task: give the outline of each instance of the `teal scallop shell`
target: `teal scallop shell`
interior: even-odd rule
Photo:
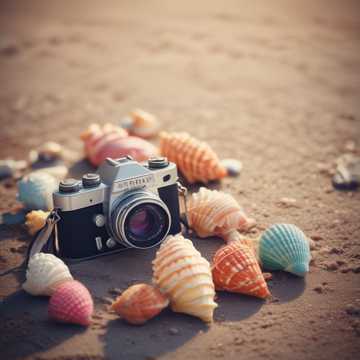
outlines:
[[[269,270],[283,270],[294,274],[298,276],[305,276],[309,269],[309,263],[311,258],[309,242],[305,235],[297,226],[290,224],[275,224],[266,230],[262,235],[260,239],[258,252],[260,261],[262,263],[263,267]]]
[[[58,184],[55,178],[49,174],[38,171],[29,174],[21,179],[18,183],[18,200],[23,203],[24,207],[30,210],[48,210],[52,209],[53,205],[52,194],[57,188]]]

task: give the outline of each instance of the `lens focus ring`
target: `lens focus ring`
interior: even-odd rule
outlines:
[[[143,248],[148,248],[156,245],[164,239],[168,233],[171,225],[171,219],[169,211],[167,207],[160,198],[156,197],[153,193],[142,191],[132,193],[124,198],[122,198],[114,208],[111,214],[111,222],[110,226],[115,239],[119,242],[128,247]],[[142,218],[147,215],[148,219]],[[140,212],[144,214],[139,216]]]

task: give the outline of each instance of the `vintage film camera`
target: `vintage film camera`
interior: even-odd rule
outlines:
[[[130,156],[115,160],[109,158],[99,167],[98,174],[85,174],[81,180],[67,179],[59,183],[59,190],[53,194],[54,204],[60,219],[56,225],[59,257],[76,259],[96,256],[116,251],[125,248],[138,248],[145,249],[155,246],[165,239],[168,234],[175,234],[181,231],[178,189],[179,184],[176,165],[161,157],[149,159],[146,163],[141,164],[135,161]]]

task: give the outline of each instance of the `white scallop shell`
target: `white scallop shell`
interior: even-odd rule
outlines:
[[[217,305],[214,301],[215,293],[214,285],[211,272],[210,265],[195,248],[190,240],[186,239],[181,234],[168,237],[157,252],[155,260],[153,262],[153,282],[157,285],[161,292],[167,295],[170,300],[172,310],[176,312],[181,312],[201,318],[205,322],[213,322],[213,313]]]
[[[22,286],[25,291],[33,295],[45,295],[50,296],[58,285],[73,278],[66,264],[60,259],[52,254],[42,253],[37,253],[31,257],[26,274],[26,280]]]

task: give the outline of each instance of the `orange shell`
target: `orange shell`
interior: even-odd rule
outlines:
[[[119,158],[130,154],[136,161],[143,161],[158,154],[157,148],[149,142],[137,137],[128,136],[127,131],[117,126],[110,124],[105,124],[102,128],[97,124],[92,124],[86,131],[81,134],[81,138],[84,142],[84,146],[85,154],[88,159],[94,166],[98,166],[108,157],[115,158]]]
[[[199,237],[220,236],[226,240],[227,234],[235,230],[245,231],[255,225],[255,220],[247,217],[242,209],[235,199],[229,194],[215,190],[210,190],[205,188],[201,188],[198,192],[191,195],[188,202],[188,219],[190,227],[196,232]]]
[[[160,132],[160,153],[176,164],[181,172],[189,183],[201,182],[206,183],[213,180],[219,180],[227,175],[227,169],[221,164],[217,155],[210,147],[207,143],[198,140],[192,137],[187,133],[183,132],[179,133],[174,133]]]
[[[266,298],[271,295],[254,253],[252,249],[239,241],[237,242],[233,242],[222,247],[217,251],[213,259],[212,272],[214,284],[217,290],[221,290],[249,295],[261,298]]]
[[[137,284],[130,287],[117,298],[110,308],[114,311],[128,322],[137,325],[142,324],[159,314],[169,304],[169,300],[156,288],[150,285],[144,284]]]
[[[41,210],[34,210],[32,211],[27,213],[26,216],[26,220],[25,224],[27,228],[30,235],[33,235],[41,229],[45,225],[46,221],[47,218],[50,213],[51,212],[45,212]]]

